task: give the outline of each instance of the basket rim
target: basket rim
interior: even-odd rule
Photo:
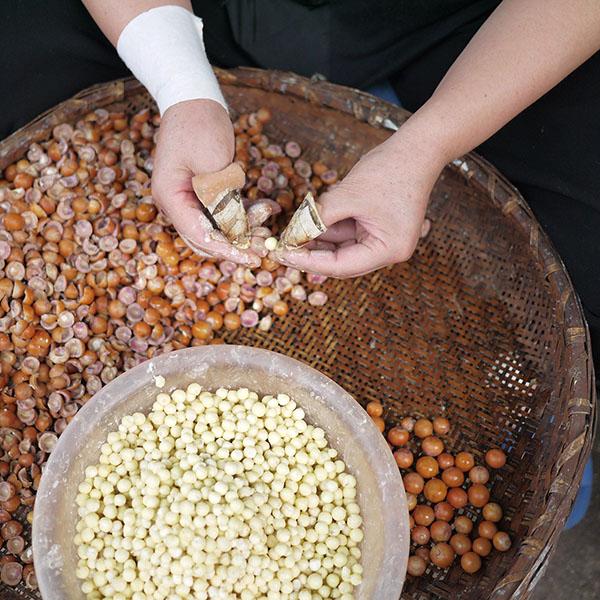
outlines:
[[[558,454],[543,514],[532,525],[506,575],[496,583],[490,599],[527,598],[543,572],[574,501],[591,448],[596,427],[595,384],[589,331],[580,302],[561,258],[518,190],[492,165],[472,151],[445,167],[458,174],[488,196],[496,207],[529,239],[530,251],[536,256],[555,299],[556,320],[563,330],[565,347],[564,375],[552,391],[552,395],[559,398],[566,414],[562,448]],[[269,92],[294,96],[301,100],[352,115],[356,119],[377,128],[392,129],[408,119],[410,112],[362,91],[331,83],[320,78],[309,79],[289,72],[241,67],[229,70],[214,68],[221,85],[262,89]],[[147,92],[140,82],[130,77],[91,86],[53,107],[0,142],[0,169],[20,158],[28,145],[45,139],[53,127],[86,111],[123,101],[129,96]]]

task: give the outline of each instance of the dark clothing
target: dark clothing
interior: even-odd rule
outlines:
[[[452,35],[458,28],[475,20],[481,22],[501,0],[334,0],[321,2],[311,10],[297,0],[229,0],[226,4],[233,42],[245,50],[256,64],[292,71],[309,76],[317,72],[334,82],[358,88],[363,88],[388,78],[406,67],[429,49]],[[211,3],[198,2],[193,5],[201,15]]]
[[[493,9],[499,4],[499,0],[207,0],[193,2],[195,12],[204,19],[205,44],[212,63],[226,68],[241,65],[290,70],[309,76],[317,72],[334,82],[361,88],[389,78],[405,106],[414,111],[428,99],[443,75]],[[600,135],[600,54],[596,55],[477,150],[518,186],[561,254],[583,303],[591,327],[597,367],[600,357]],[[90,85],[130,74],[80,2],[73,0],[30,1],[24,0],[4,0],[0,5],[0,68],[4,82],[0,97],[0,138],[5,136],[55,104]]]
[[[477,27],[501,0],[192,0],[195,12],[205,20],[204,35],[208,53],[213,63],[223,67],[252,66],[290,70],[309,77],[317,72],[334,82],[361,88],[391,77],[407,68],[433,48],[447,46],[461,28],[475,23]],[[3,0],[0,4],[0,72],[7,75],[4,80],[9,87],[0,94],[0,138],[24,124],[48,108],[92,84],[125,76],[129,74],[115,51],[78,0]]]
[[[81,2],[77,0],[3,0],[0,4],[0,134],[1,139],[56,104],[93,84],[126,76],[130,74],[112,46],[99,29]]]

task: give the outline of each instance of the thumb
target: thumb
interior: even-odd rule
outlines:
[[[341,184],[334,188],[320,195],[316,202],[319,214],[324,224],[329,227],[341,221],[356,217],[356,204],[351,200],[351,196],[344,190],[344,186]]]

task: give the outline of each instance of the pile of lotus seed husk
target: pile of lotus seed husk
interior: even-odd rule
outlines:
[[[271,117],[267,109],[240,116],[235,122],[236,160],[247,173],[241,196],[252,229],[248,245],[263,258],[260,268],[250,270],[228,261],[215,261],[198,256],[183,241],[153,204],[150,181],[159,117],[147,109],[131,116],[98,109],[73,124],[56,126],[48,140],[30,145],[23,158],[3,170],[0,180],[0,550],[0,580],[3,584],[36,587],[29,536],[32,510],[44,462],[79,407],[116,375],[159,353],[188,346],[227,342],[239,328],[257,328],[264,333],[299,302],[321,307],[328,297],[320,288],[326,278],[282,266],[269,259],[265,241],[281,230],[274,216],[263,226],[259,220],[280,210],[291,215],[309,194],[336,182],[338,174],[320,162],[310,164],[301,158],[302,149],[292,140],[281,146],[271,143],[262,130]]]

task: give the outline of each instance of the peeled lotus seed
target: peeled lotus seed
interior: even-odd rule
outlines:
[[[76,571],[86,598],[136,598],[161,596],[172,598],[206,597],[207,588],[222,597],[237,597],[237,591],[243,588],[242,598],[270,597],[275,586],[285,596],[296,593],[298,598],[330,597],[328,589],[344,590],[340,598],[351,598],[353,589],[362,582],[359,544],[363,540],[362,521],[356,498],[356,480],[328,444],[324,430],[306,423],[304,412],[287,393],[261,397],[247,389],[204,391],[198,383],[169,393],[158,392],[150,414],[137,413],[123,417],[117,431],[110,432],[101,448],[100,464],[87,466],[76,500],[79,518],[75,540],[79,560]]]
[[[265,240],[265,247],[270,251],[274,251],[277,247],[278,243],[277,238],[273,237],[270,237]]]

